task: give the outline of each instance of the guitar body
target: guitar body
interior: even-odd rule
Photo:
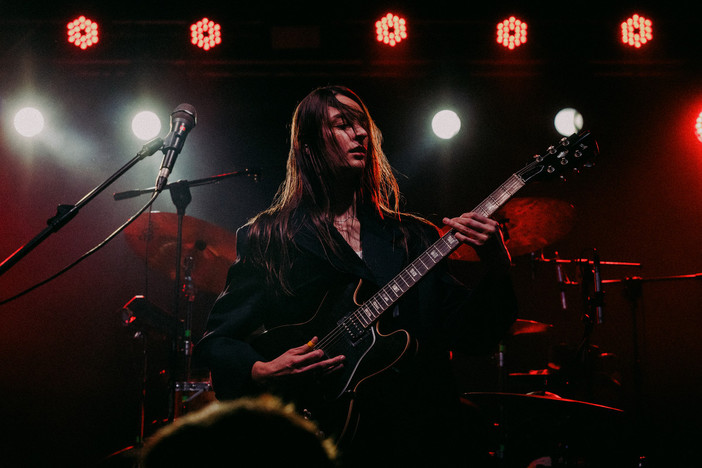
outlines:
[[[381,332],[378,321],[368,328],[352,327],[347,319],[362,303],[362,298],[367,297],[365,284],[360,281],[342,288],[328,291],[310,319],[303,322],[278,326],[265,331],[251,342],[252,346],[267,359],[274,359],[290,349],[306,343],[315,336],[320,337],[316,348],[324,350],[325,359],[344,354],[345,359],[343,368],[327,374],[318,374],[304,377],[287,379],[284,388],[277,389],[284,397],[293,400],[305,413],[309,413],[320,425],[324,431],[334,435],[337,441],[352,439],[359,416],[354,405],[355,395],[363,383],[392,366],[402,358],[410,347],[410,337],[406,330],[395,330],[385,334]]]

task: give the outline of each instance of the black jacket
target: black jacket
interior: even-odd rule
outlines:
[[[299,250],[294,257],[291,279],[294,296],[277,293],[266,287],[262,272],[251,263],[248,257],[248,228],[244,227],[237,232],[237,260],[229,270],[225,289],[216,301],[209,318],[205,335],[195,348],[195,354],[211,371],[212,383],[218,399],[229,399],[260,390],[251,381],[251,368],[257,360],[267,360],[247,341],[263,329],[286,323],[296,323],[313,314],[326,291],[362,280],[366,283],[383,286],[439,237],[434,227],[410,217],[404,217],[402,221],[412,232],[407,251],[396,243],[399,231],[395,221],[381,219],[375,215],[363,213],[359,215],[361,224],[362,259],[334,232],[343,248],[338,256],[327,253],[310,230],[302,230],[294,237]],[[368,406],[371,412],[383,414],[381,428],[391,424],[390,419],[403,419],[418,410],[430,420],[442,419],[442,408],[447,411],[459,400],[454,387],[450,362],[450,351],[473,354],[491,352],[516,318],[516,301],[509,273],[509,259],[494,246],[484,246],[485,265],[483,278],[471,292],[448,273],[446,261],[442,261],[430,271],[389,310],[382,317],[383,327],[405,329],[418,344],[403,363],[375,378],[376,387],[369,393]],[[413,416],[411,421],[397,421],[399,427],[411,431],[431,422],[420,422]]]

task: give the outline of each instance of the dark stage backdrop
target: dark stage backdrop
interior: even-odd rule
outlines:
[[[521,377],[508,379],[506,390],[523,393],[547,389],[564,397],[625,409],[631,418],[636,446],[651,460],[667,459],[665,467],[692,460],[692,443],[699,435],[702,315],[700,279],[678,278],[701,271],[699,201],[702,197],[702,145],[693,134],[694,119],[702,107],[698,54],[681,56],[670,48],[659,50],[657,58],[628,61],[612,53],[603,60],[565,55],[519,59],[401,61],[391,66],[375,55],[343,65],[276,56],[258,71],[241,63],[186,65],[172,61],[155,64],[146,60],[111,64],[53,60],[15,49],[5,57],[0,84],[2,111],[8,110],[14,90],[34,89],[55,109],[54,121],[63,127],[47,142],[18,142],[5,123],[0,144],[0,195],[4,211],[0,225],[0,257],[6,257],[41,231],[59,204],[73,204],[131,159],[142,145],[119,128],[133,101],[149,96],[161,106],[163,119],[179,103],[190,103],[198,110],[198,125],[189,136],[170,180],[192,180],[248,168],[261,168],[260,181],[244,177],[192,188],[187,214],[232,232],[269,203],[284,174],[290,117],[297,102],[313,88],[325,84],[345,84],[360,93],[384,134],[386,152],[397,171],[408,211],[421,213],[434,221],[469,210],[520,167],[559,138],[552,126],[553,114],[564,105],[578,108],[600,145],[597,165],[567,179],[525,186],[517,197],[546,197],[573,204],[575,216],[571,230],[535,255],[568,259],[589,258],[595,248],[604,262],[640,262],[640,267],[602,265],[605,293],[604,322],[595,326],[589,341],[596,355],[593,387]],[[0,373],[2,381],[3,456],[20,466],[79,466],[95,464],[111,453],[134,444],[139,433],[139,403],[144,343],[120,323],[120,309],[137,294],[168,312],[173,311],[173,281],[134,253],[123,233],[67,274],[0,308]],[[523,254],[512,259],[522,318],[554,325],[544,334],[515,336],[505,345],[508,371],[525,372],[563,361],[581,342],[584,333],[582,287],[566,287],[568,310],[561,310],[555,266]],[[82,210],[77,217],[0,278],[0,299],[6,299],[61,269],[102,240],[146,202],[145,196],[115,202],[112,192],[153,186],[162,155],[146,158]],[[456,372],[465,392],[498,392],[495,357],[455,356]],[[463,130],[453,141],[438,141],[431,136],[430,118],[441,105],[452,106],[463,118]],[[147,435],[165,418],[164,376],[149,375],[146,421]],[[212,290],[199,289],[192,306],[195,340],[201,335],[208,312],[224,280]],[[149,371],[167,367],[168,343],[158,336],[149,336]],[[163,193],[152,208],[162,212],[175,212],[169,193]],[[570,280],[581,280],[578,264],[563,266]],[[466,275],[471,265],[458,268]]]

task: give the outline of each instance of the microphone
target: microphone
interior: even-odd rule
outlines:
[[[171,119],[170,132],[166,137],[162,148],[161,149],[164,155],[156,183],[156,191],[161,192],[165,186],[178,156],[183,147],[186,138],[189,132],[196,126],[197,120],[196,110],[191,104],[180,104],[171,114]]]
[[[561,264],[558,260],[558,252],[555,252],[556,270],[557,276],[557,280],[559,285],[560,291],[560,295],[561,309],[566,312],[567,309],[566,297],[565,290],[565,285],[563,268]]]

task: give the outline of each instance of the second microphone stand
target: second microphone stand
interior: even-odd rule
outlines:
[[[182,341],[186,381],[190,376],[190,367],[192,348],[192,332],[191,328],[192,320],[192,299],[194,299],[192,280],[190,273],[192,266],[190,262],[186,266],[188,270],[188,284],[181,284],[181,272],[183,225],[186,209],[192,199],[188,182],[176,182],[169,184],[171,198],[176,208],[177,217],[176,253],[175,276],[173,298],[173,315],[175,319],[175,328],[172,335],[171,352],[171,370],[168,383],[169,396],[168,415],[168,422],[175,420],[177,400],[176,402],[177,379],[181,344],[179,335],[181,290],[186,290],[189,299],[184,322]]]

